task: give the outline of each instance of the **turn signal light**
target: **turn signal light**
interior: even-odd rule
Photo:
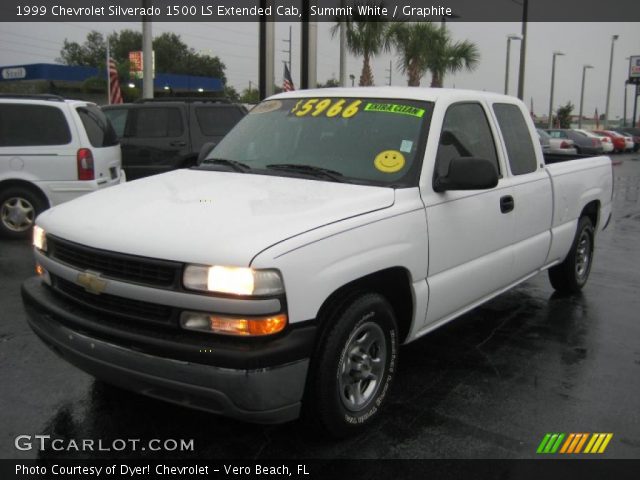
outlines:
[[[283,330],[287,326],[288,318],[285,313],[264,317],[255,317],[245,318],[229,317],[198,312],[183,312],[180,321],[182,328],[189,330],[202,331],[206,332],[240,336],[262,336],[274,334]]]

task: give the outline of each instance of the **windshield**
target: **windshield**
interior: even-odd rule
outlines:
[[[328,97],[313,97],[263,101],[258,105],[213,149],[202,163],[202,167],[231,168],[235,171],[263,174],[301,176],[323,180],[400,187],[417,185],[429,120],[433,109],[433,103],[408,100]]]

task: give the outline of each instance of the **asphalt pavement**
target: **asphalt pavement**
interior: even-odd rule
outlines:
[[[400,368],[387,408],[377,426],[358,438],[336,441],[318,439],[299,422],[276,426],[252,425],[168,404],[105,385],[61,360],[38,340],[27,325],[19,293],[21,282],[34,273],[29,242],[0,241],[0,425],[0,458],[47,458],[58,454],[50,450],[17,450],[13,444],[18,435],[46,435],[66,439],[193,439],[193,452],[158,453],[126,450],[106,456],[128,458],[159,456],[217,459],[376,458],[533,458],[544,435],[549,432],[608,432],[614,434],[603,456],[607,458],[640,458],[640,205],[640,154],[616,155],[614,217],[607,230],[598,237],[595,260],[588,285],[581,296],[555,295],[544,273],[400,350]]]

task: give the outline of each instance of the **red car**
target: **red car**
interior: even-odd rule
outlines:
[[[595,134],[606,136],[610,138],[613,144],[614,148],[614,152],[624,152],[626,147],[624,137],[617,135],[612,132],[603,130],[594,130]]]

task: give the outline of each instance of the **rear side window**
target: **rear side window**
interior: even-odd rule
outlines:
[[[178,137],[183,135],[184,129],[180,109],[168,107],[154,107],[152,108],[141,108],[136,111],[136,117],[133,132],[134,137],[152,138],[165,137]]]
[[[79,107],[76,110],[79,115],[92,146],[97,148],[106,147],[117,145],[118,139],[110,123],[105,115],[97,107],[90,105]]]
[[[124,108],[122,109],[107,109],[102,112],[108,117],[116,135],[121,138],[124,134],[127,119],[129,111],[129,109]]]
[[[512,175],[518,175],[530,173],[537,170],[537,161],[534,148],[529,130],[519,107],[511,104],[493,104],[493,107],[505,144]]]
[[[224,136],[234,126],[241,120],[244,114],[239,108],[233,107],[214,107],[200,106],[195,108],[195,112],[197,120],[201,133],[206,136]]]
[[[496,165],[496,171],[500,172],[493,136],[483,108],[477,103],[462,103],[450,106],[446,113],[437,153],[436,166],[437,176],[446,176],[449,169],[449,164],[453,158],[466,157],[474,157],[489,160]]]
[[[66,119],[62,111],[57,107],[41,105],[11,104],[0,104],[0,146],[31,146],[64,145],[71,142],[71,134]]]

